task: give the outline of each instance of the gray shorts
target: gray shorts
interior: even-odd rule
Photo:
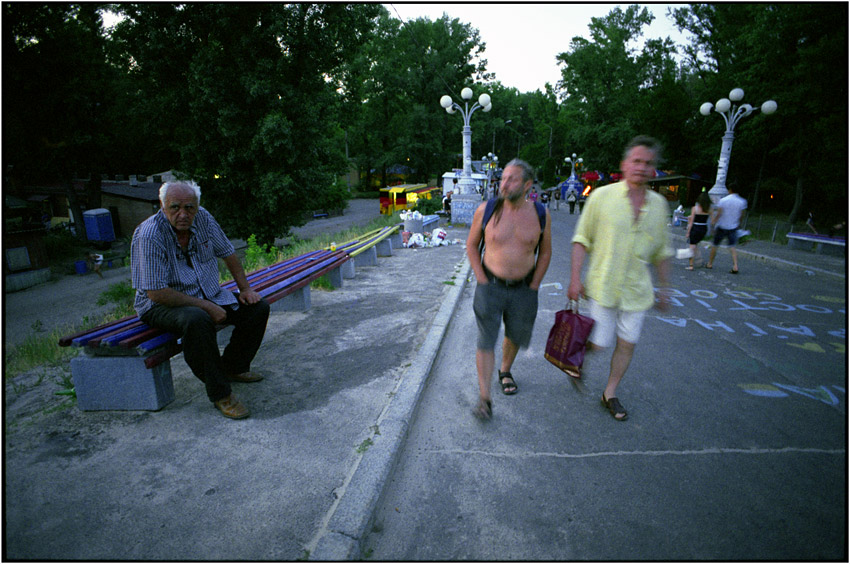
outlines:
[[[530,343],[538,306],[538,292],[529,288],[526,284],[509,287],[492,281],[485,285],[478,284],[475,290],[473,306],[478,328],[477,349],[482,350],[494,350],[501,323],[505,323],[505,336],[520,348],[527,348]]]

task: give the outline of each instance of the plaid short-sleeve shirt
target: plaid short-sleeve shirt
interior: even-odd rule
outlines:
[[[134,307],[139,317],[155,305],[147,295],[147,291],[170,288],[191,296],[211,301],[221,306],[237,304],[237,300],[232,292],[222,289],[219,283],[218,259],[234,254],[235,249],[211,214],[200,205],[191,227],[189,243],[186,253],[180,246],[174,230],[161,209],[138,226],[133,235],[131,246],[131,272],[132,284],[136,291]]]

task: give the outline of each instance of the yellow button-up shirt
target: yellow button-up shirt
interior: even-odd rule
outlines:
[[[665,199],[660,194],[648,189],[638,220],[635,221],[626,181],[595,189],[589,196],[580,217],[572,242],[582,244],[587,250],[589,258],[585,287],[586,295],[605,307],[616,308],[625,311],[645,311],[654,305],[653,285],[648,266],[669,258],[674,255],[668,239],[667,226],[669,207]]]

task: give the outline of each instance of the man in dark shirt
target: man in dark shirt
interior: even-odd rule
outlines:
[[[134,306],[141,320],[152,327],[163,329],[182,338],[184,358],[195,375],[205,383],[208,397],[226,418],[240,419],[250,415],[246,407],[232,394],[230,382],[257,382],[263,377],[250,372],[250,365],[263,339],[270,307],[250,286],[232,245],[212,215],[199,205],[200,188],[192,182],[164,183],[160,190],[161,210],[140,224],[134,232],[131,249],[131,269],[133,286],[136,290]],[[239,287],[238,296],[220,286],[217,258],[222,259]],[[216,337],[216,325],[233,324],[234,328],[231,339],[223,354],[219,353]]]

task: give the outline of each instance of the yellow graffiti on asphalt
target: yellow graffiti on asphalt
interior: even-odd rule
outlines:
[[[827,302],[834,303],[845,303],[845,297],[839,297],[825,296],[815,295],[817,296],[812,296],[814,299]]]
[[[826,352],[819,344],[812,342],[808,342],[804,344],[788,343],[788,345],[803,349],[809,351],[822,353]]]
[[[827,352],[822,346],[814,342],[807,342],[803,344],[787,343],[787,345],[813,352],[823,353]],[[841,354],[845,354],[846,350],[846,346],[844,343],[830,342],[829,344],[834,347],[834,352]]]

